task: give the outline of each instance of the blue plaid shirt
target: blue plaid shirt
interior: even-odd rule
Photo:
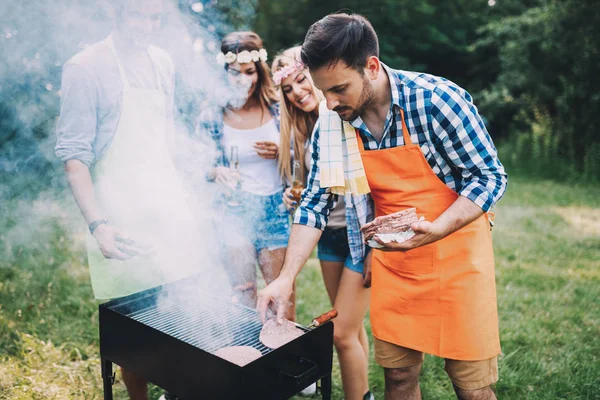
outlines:
[[[507,175],[497,156],[497,151],[481,119],[469,93],[449,80],[428,74],[395,70],[384,67],[390,80],[392,101],[387,117],[382,141],[378,143],[360,117],[351,122],[361,136],[365,151],[391,148],[404,145],[400,109],[404,110],[406,124],[413,143],[418,143],[429,165],[441,181],[460,195],[468,198],[487,212],[505,193],[507,182]],[[294,223],[324,229],[330,212],[336,204],[337,196],[330,193],[329,188],[320,188],[319,153],[319,129],[313,133],[312,148],[313,160],[307,186],[298,209],[294,217]]]
[[[360,230],[361,226],[371,221],[374,217],[374,205],[370,195],[345,195],[344,197],[346,208],[345,218],[346,217],[348,243],[352,260],[355,265],[363,261],[369,249],[365,244],[363,236]]]

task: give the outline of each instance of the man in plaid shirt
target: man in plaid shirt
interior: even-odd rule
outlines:
[[[411,225],[416,236],[402,243],[384,243],[375,237],[378,219],[362,227],[364,238],[377,240],[383,248],[371,251],[373,277],[371,314],[377,362],[385,368],[386,399],[420,399],[419,376],[424,352],[445,358],[447,371],[459,399],[496,399],[490,386],[498,380],[497,356],[500,352],[493,255],[488,211],[505,193],[507,177],[492,141],[469,94],[453,82],[432,75],[391,69],[379,61],[378,39],[370,23],[360,15],[332,14],[313,24],[307,34],[302,50],[302,60],[310,70],[316,86],[324,92],[328,107],[355,128],[365,172],[378,217],[414,207],[425,220]],[[308,184],[295,217],[284,266],[279,278],[260,293],[258,307],[263,317],[268,307],[274,305],[281,319],[295,279],[318,240],[337,197],[320,184],[320,170],[326,166],[319,162],[320,140],[318,130],[313,135],[313,162]]]

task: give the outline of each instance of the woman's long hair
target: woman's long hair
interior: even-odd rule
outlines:
[[[224,54],[231,52],[237,55],[243,51],[257,51],[264,48],[262,39],[256,33],[248,31],[231,32],[223,38],[221,44],[221,52]],[[258,100],[264,110],[270,106],[278,101],[277,92],[272,78],[270,69],[268,65],[265,61],[260,60],[254,62],[257,69],[258,79],[255,90],[252,96]]]
[[[292,175],[291,155],[289,151],[283,151],[283,149],[289,149],[293,137],[293,148],[294,160],[300,161],[302,181],[306,181],[305,172],[307,168],[305,164],[305,142],[310,139],[313,129],[318,118],[318,108],[310,113],[307,113],[293,106],[288,100],[280,85],[279,90],[279,94],[281,101],[280,113],[281,115],[280,138],[280,150],[278,154],[278,167],[281,177],[285,180],[291,183],[293,178]],[[296,63],[300,63],[300,45],[286,50],[279,54],[275,59],[272,65],[273,72],[277,72],[286,66]],[[319,103],[324,99],[322,92],[315,87],[311,77],[306,68],[303,72],[311,84],[313,92],[312,94],[317,98]]]

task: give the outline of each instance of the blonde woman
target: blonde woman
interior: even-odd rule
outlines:
[[[318,255],[326,288],[332,305],[338,310],[339,315],[334,321],[334,342],[340,363],[345,400],[367,400],[373,398],[369,390],[368,375],[369,344],[363,321],[369,307],[370,277],[365,274],[364,262],[367,252],[359,228],[372,218],[372,208],[369,196],[338,196],[337,205],[329,216],[328,223],[318,243]],[[312,153],[310,143],[311,135],[318,121],[319,104],[323,97],[319,90],[313,85],[310,75],[300,62],[300,46],[285,50],[273,63],[274,81],[280,92],[281,106],[280,149],[294,148],[292,152],[280,151],[278,157],[279,172],[288,183],[292,181],[292,158],[300,163],[304,182],[311,177],[309,172],[313,162],[319,158]],[[292,212],[298,204],[289,187],[284,193],[283,201]]]
[[[289,216],[282,202],[283,184],[277,168],[277,156],[279,149],[279,112],[276,89],[267,63],[267,54],[260,37],[255,32],[232,32],[223,38],[218,61],[227,72],[232,90],[239,89],[239,96],[225,108],[214,107],[204,110],[199,120],[199,130],[215,142],[218,155],[214,167],[208,174],[208,179],[220,185],[222,193],[218,200],[218,208],[221,213],[217,218],[223,244],[223,262],[226,267],[233,290],[234,300],[251,307],[255,307],[257,298],[256,269],[257,262],[267,284],[273,281],[280,273],[288,241],[290,227]],[[295,311],[293,301],[288,310],[288,319],[295,320]],[[231,165],[240,165],[237,173]],[[236,194],[232,204],[232,194]]]

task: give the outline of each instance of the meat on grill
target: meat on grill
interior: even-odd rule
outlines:
[[[261,357],[262,354],[259,350],[249,346],[232,346],[219,349],[215,352],[217,356],[240,366],[244,366],[249,363]]]
[[[281,325],[274,319],[270,319],[264,324],[258,339],[267,347],[275,349],[297,338],[303,334],[302,330],[298,329],[295,324],[285,319]]]

